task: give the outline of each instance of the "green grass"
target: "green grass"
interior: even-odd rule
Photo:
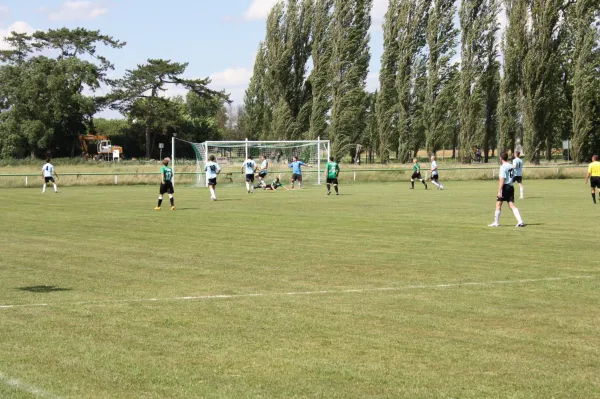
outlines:
[[[581,181],[550,181],[526,181],[526,199],[517,203],[528,227],[515,230],[513,214],[505,208],[500,229],[487,228],[493,217],[496,181],[448,182],[445,191],[408,190],[408,183],[341,185],[342,195],[327,197],[323,187],[311,186],[302,191],[247,194],[242,187],[217,187],[218,202],[210,202],[207,189],[176,188],[177,211],[153,211],[158,187],[74,187],[43,195],[36,189],[0,189],[0,305],[25,305],[0,309],[0,398],[60,397],[65,398],[408,398],[600,398],[600,259],[598,255],[598,207],[593,207],[587,186]]]

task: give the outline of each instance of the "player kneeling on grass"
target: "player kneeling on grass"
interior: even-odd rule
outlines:
[[[514,203],[514,189],[513,185],[514,173],[514,168],[508,161],[508,153],[502,153],[501,156],[502,164],[499,173],[499,183],[494,223],[488,225],[491,227],[496,227],[500,226],[499,221],[503,202],[508,202],[509,207],[511,208],[518,223],[515,227],[524,227],[525,225],[517,208]]]
[[[217,200],[216,195],[217,176],[221,170],[220,166],[216,163],[216,159],[214,155],[209,155],[209,161],[205,165],[205,169],[206,177],[208,181],[209,189],[210,187],[211,200],[215,201]]]
[[[414,189],[414,183],[415,179],[418,179],[425,187],[425,189],[427,189],[427,185],[425,181],[421,176],[420,170],[420,166],[417,158],[413,158],[413,173],[411,177],[411,189]]]
[[[175,210],[174,203],[174,187],[172,181],[173,176],[173,172],[169,165],[170,160],[168,157],[163,160],[163,165],[160,170],[162,179],[159,191],[158,204],[155,210],[161,210],[161,206],[163,199],[163,195],[168,192],[169,196],[172,211]]]
[[[335,190],[337,195],[339,195],[338,186],[338,178],[340,170],[338,162],[334,162],[334,158],[330,157],[326,167],[327,173],[327,178],[326,182],[327,188],[327,195],[331,195],[331,184],[333,184]]]
[[[42,177],[44,180],[43,188],[42,193],[45,193],[47,184],[48,182],[52,182],[55,194],[56,192],[57,194],[57,186],[56,184],[53,176],[59,177],[55,171],[54,166],[50,163],[50,159],[46,159],[46,164],[43,165],[42,172]]]
[[[248,193],[254,193],[254,183],[256,167],[256,164],[251,155],[249,155],[242,165],[242,173],[245,173],[246,187]]]
[[[264,189],[265,190],[273,191],[279,189],[277,188],[284,186],[280,183],[280,179],[278,178],[276,178],[272,183],[265,186]]]

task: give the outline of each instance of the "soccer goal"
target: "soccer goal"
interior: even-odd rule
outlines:
[[[201,143],[187,142],[194,147],[196,158],[196,185],[203,187],[208,185],[204,172],[204,166],[210,156],[214,155],[222,168],[221,177],[230,178],[234,173],[238,174],[242,164],[248,156],[252,156],[259,167],[263,155],[269,162],[269,173],[276,175],[289,172],[288,165],[294,156],[315,169],[305,169],[303,176],[305,182],[312,182],[316,184],[321,184],[321,174],[330,155],[330,140],[318,140],[292,141],[208,141]]]

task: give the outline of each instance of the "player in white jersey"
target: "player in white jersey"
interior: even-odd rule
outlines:
[[[264,154],[261,158],[262,160],[258,175],[258,176],[260,180],[260,187],[265,187],[265,181],[264,181],[268,173],[269,162]]]
[[[42,177],[44,181],[42,193],[45,193],[47,184],[48,182],[52,182],[55,194],[56,193],[58,192],[56,182],[55,184],[54,176],[58,177],[57,173],[55,171],[54,166],[50,163],[50,159],[47,159],[45,164],[43,165],[42,170]]]
[[[205,170],[206,176],[210,190],[211,200],[216,201],[216,193],[215,189],[217,184],[217,176],[221,170],[220,166],[216,163],[216,159],[214,155],[210,155],[209,160],[205,165]]]
[[[431,174],[430,179],[433,184],[439,189],[437,190],[444,190],[444,188],[439,181],[439,177],[438,166],[435,155],[431,155]]]
[[[518,222],[517,227],[524,227],[525,225],[517,208],[514,203],[514,189],[513,185],[514,173],[514,168],[508,161],[508,153],[502,153],[501,156],[502,164],[499,173],[499,185],[497,195],[496,209],[494,222],[488,226],[492,227],[496,227],[500,226],[499,219],[500,221],[501,210],[503,202],[507,202]]]
[[[242,173],[245,173],[246,187],[248,193],[254,193],[254,179],[256,168],[256,163],[251,155],[249,155],[242,165]]]
[[[523,161],[520,157],[520,153],[521,152],[517,151],[515,153],[515,157],[512,163],[514,170],[514,182],[518,183],[520,187],[520,199],[524,199],[524,188],[522,183],[523,169]]]

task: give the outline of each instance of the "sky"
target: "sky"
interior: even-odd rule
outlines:
[[[120,50],[102,48],[98,51],[114,63],[113,77],[122,76],[125,71],[145,62],[149,58],[159,58],[190,63],[186,72],[186,78],[212,78],[211,88],[228,92],[235,104],[241,104],[252,73],[255,55],[260,41],[264,39],[266,28],[266,17],[276,0],[157,0],[0,0],[0,38],[4,38],[12,31],[31,33],[38,30],[81,27],[96,30],[128,44]],[[389,0],[374,0],[372,14],[373,22],[371,30],[371,63],[367,84],[369,91],[378,88],[378,73],[383,44],[381,25]],[[111,118],[122,117],[115,111],[104,111],[99,116]],[[167,95],[183,94],[182,89],[172,88]],[[4,41],[0,40],[0,48],[6,48]]]

